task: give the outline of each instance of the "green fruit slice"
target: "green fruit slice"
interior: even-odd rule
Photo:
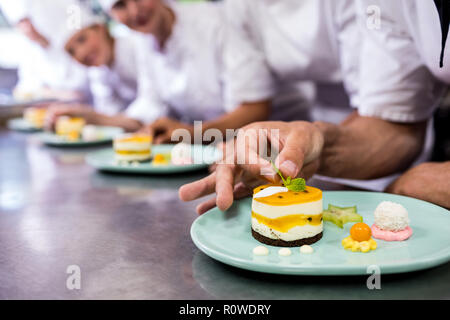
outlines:
[[[323,211],[323,220],[331,222],[338,226],[338,227],[343,228],[344,224],[351,222],[363,222],[362,216],[358,214],[356,206],[348,207],[340,207],[330,204],[329,203],[328,209]]]

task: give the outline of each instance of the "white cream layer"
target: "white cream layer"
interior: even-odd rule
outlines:
[[[297,226],[290,229],[285,233],[275,230],[270,228],[264,224],[258,222],[256,218],[252,218],[252,229],[258,233],[268,238],[273,239],[280,239],[286,241],[293,241],[301,239],[308,238],[315,236],[323,231],[323,222],[319,225],[315,226],[308,224],[301,226]]]
[[[285,206],[278,206],[270,205],[259,202],[255,200],[252,201],[252,211],[267,218],[274,219],[289,215],[299,214],[312,215],[317,215],[322,213],[323,211],[322,199],[316,201]]]
[[[114,142],[114,148],[115,150],[134,151],[140,151],[149,150],[151,147],[152,146],[148,143],[125,142]]]

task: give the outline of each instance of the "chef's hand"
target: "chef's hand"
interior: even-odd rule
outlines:
[[[450,161],[440,163],[434,163],[430,162],[421,164],[407,171],[390,185],[387,187],[386,192],[408,196],[431,202],[450,209]]]
[[[168,143],[173,142],[171,138],[174,131],[178,129],[185,129],[189,132],[192,138],[194,130],[192,126],[167,117],[163,117],[158,119],[151,124],[146,126],[142,129],[140,131],[148,134],[153,136],[153,143],[157,144]]]
[[[24,18],[26,19],[23,19],[17,23],[17,28],[29,39],[34,42],[38,43],[41,47],[46,48],[50,45],[49,41],[41,34],[37,31],[29,18]]]
[[[77,117],[84,118],[86,122],[92,124],[96,124],[96,120],[98,115],[92,108],[86,105],[78,104],[51,104],[48,109],[46,117],[45,126],[48,130],[54,130],[55,124],[58,118],[62,116]]]
[[[324,141],[321,131],[312,123],[301,121],[294,122],[259,122],[251,124],[241,129],[237,139],[230,141],[225,144],[223,160],[217,165],[216,171],[207,177],[195,182],[182,186],[179,191],[180,198],[184,201],[190,201],[216,192],[216,198],[204,202],[197,207],[197,211],[200,215],[216,205],[221,210],[226,210],[231,206],[234,200],[251,194],[253,188],[265,182],[278,183],[280,179],[269,161],[259,156],[258,152],[267,146],[279,144],[279,153],[275,160],[276,165],[285,177],[296,177],[301,176],[305,178],[312,176],[319,167],[319,159]],[[241,161],[244,153],[246,161]]]

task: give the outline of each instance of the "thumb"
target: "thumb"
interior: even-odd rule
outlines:
[[[304,141],[305,137],[303,137],[299,134],[294,131],[287,136],[284,146],[275,161],[275,164],[279,169],[285,178],[289,176],[291,177],[295,177],[299,174],[302,167],[304,163]]]

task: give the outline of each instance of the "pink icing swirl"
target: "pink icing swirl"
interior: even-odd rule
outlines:
[[[374,224],[373,224],[371,228],[373,237],[381,240],[390,241],[403,241],[407,239],[411,236],[413,232],[411,228],[409,226],[402,230],[395,232],[387,230],[380,229],[379,227]]]

